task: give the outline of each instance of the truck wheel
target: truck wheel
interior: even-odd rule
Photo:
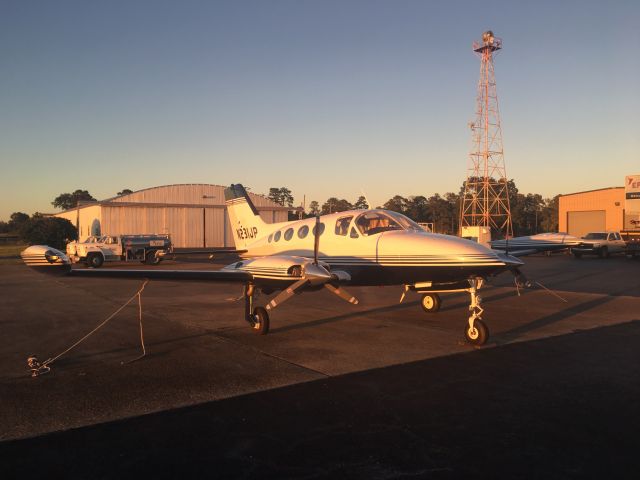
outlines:
[[[87,263],[88,267],[93,268],[98,268],[102,266],[104,261],[103,257],[101,255],[97,254],[92,254],[87,257]]]
[[[609,252],[607,247],[602,247],[597,255],[601,258],[609,258]]]
[[[156,257],[156,251],[148,251],[146,254],[144,263],[150,265],[156,265],[160,263],[161,259],[160,257]]]

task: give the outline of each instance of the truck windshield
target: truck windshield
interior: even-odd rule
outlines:
[[[607,234],[605,233],[588,233],[584,238],[584,239],[591,240],[606,240],[607,238]]]

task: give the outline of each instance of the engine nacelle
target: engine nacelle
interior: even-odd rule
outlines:
[[[27,248],[21,252],[21,257],[26,265],[41,273],[57,275],[64,275],[71,271],[71,262],[68,256],[64,253],[54,248],[44,245],[35,245]]]

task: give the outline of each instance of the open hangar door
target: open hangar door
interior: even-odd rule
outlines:
[[[599,231],[606,231],[606,212],[603,210],[596,210],[592,211],[573,211],[567,212],[567,233],[580,238],[590,232]]]

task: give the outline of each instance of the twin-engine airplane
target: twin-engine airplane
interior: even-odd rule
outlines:
[[[518,269],[523,262],[511,255],[495,252],[477,243],[452,236],[428,233],[407,217],[398,213],[379,209],[346,211],[297,221],[268,224],[262,220],[242,185],[238,184],[225,189],[225,197],[234,236],[235,246],[242,259],[219,270],[186,270],[72,269],[70,259],[63,253],[47,246],[31,246],[21,253],[26,265],[47,273],[57,272],[78,277],[107,277],[234,282],[244,283],[245,318],[257,334],[267,334],[270,326],[269,313],[297,293],[325,288],[350,303],[357,304],[358,300],[344,289],[344,285],[363,286],[398,285],[405,287],[400,302],[409,290],[422,294],[421,307],[427,312],[437,312],[442,304],[438,293],[463,291],[470,294],[469,316],[464,331],[467,341],[475,345],[485,344],[489,337],[488,328],[481,319],[483,311],[478,291],[487,278],[509,270],[516,276],[516,283],[523,279]],[[260,292],[268,295],[278,292],[263,306],[254,306],[256,295]]]

